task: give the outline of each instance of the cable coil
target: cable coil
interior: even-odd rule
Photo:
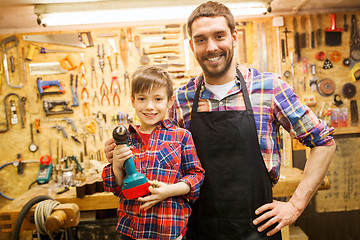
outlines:
[[[44,235],[48,235],[53,240],[52,233],[46,229],[45,224],[46,220],[52,213],[54,208],[60,204],[58,201],[52,200],[45,200],[37,204],[34,215],[34,219],[35,223],[37,230],[38,239],[40,239],[40,234]]]

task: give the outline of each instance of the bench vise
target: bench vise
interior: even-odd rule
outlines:
[[[73,110],[71,108],[67,107],[68,103],[68,101],[62,100],[44,100],[43,102],[43,106],[46,116],[51,115],[64,114],[68,114],[73,113]],[[58,110],[56,111],[52,109],[57,106],[62,106],[62,110]]]
[[[37,78],[37,84],[38,90],[40,94],[40,99],[43,95],[56,94],[64,94],[65,92],[65,91],[59,80],[57,80],[43,81],[41,77]],[[51,86],[55,86],[59,87],[59,90],[57,91],[49,91],[45,92],[44,89],[50,88]]]

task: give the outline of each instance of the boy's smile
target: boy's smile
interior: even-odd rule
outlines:
[[[134,98],[132,98],[132,105],[135,109],[136,114],[140,120],[140,131],[144,133],[151,133],[153,129],[157,126],[158,122],[162,121],[165,117],[168,109],[172,106],[173,101],[169,98],[165,87],[158,88],[152,89],[148,92],[144,92],[136,94]]]

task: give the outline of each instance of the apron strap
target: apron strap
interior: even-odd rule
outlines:
[[[243,93],[246,110],[252,112],[252,109],[245,81],[242,74],[239,70],[240,69],[236,69],[238,77],[239,77],[241,89]],[[192,111],[197,111],[198,107],[200,93],[201,87],[203,83],[204,79],[204,76],[202,75],[199,81],[199,83],[197,87],[193,103],[193,106]]]

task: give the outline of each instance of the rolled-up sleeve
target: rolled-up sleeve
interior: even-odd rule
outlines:
[[[289,131],[292,137],[298,139],[303,144],[308,147],[331,145],[335,143],[335,142],[332,136],[334,132],[334,128],[326,126],[326,123],[319,119],[307,105],[301,103],[299,96],[295,94],[292,88],[286,83],[280,80],[275,82],[276,87],[274,88],[275,104],[274,113],[279,120],[282,126]]]
[[[190,186],[190,192],[185,196],[188,200],[193,201],[199,198],[200,194],[200,189],[203,182],[205,176],[205,172],[201,165],[200,161],[197,155],[194,143],[190,132],[184,129],[185,134],[182,142],[181,167],[183,176],[180,181],[184,182]]]
[[[109,164],[104,167],[102,174],[103,183],[104,187],[104,191],[111,192],[116,196],[119,196],[121,192],[121,187],[117,185],[117,184],[115,181],[115,176],[113,172],[112,165],[113,164]]]

